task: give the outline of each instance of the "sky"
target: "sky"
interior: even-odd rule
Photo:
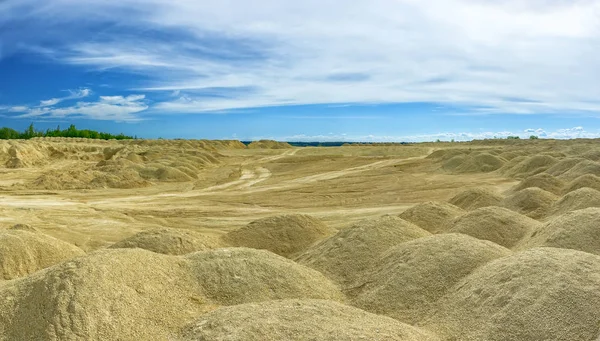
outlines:
[[[31,123],[42,129],[68,125],[147,138],[196,138],[253,140],[263,138],[291,141],[402,141],[465,140],[511,136],[553,138],[600,137],[600,0],[308,0],[300,1],[278,0],[0,0],[0,125],[22,130]]]

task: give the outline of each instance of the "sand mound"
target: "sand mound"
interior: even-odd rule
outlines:
[[[494,171],[500,168],[505,164],[506,160],[500,158],[488,153],[480,153],[475,155],[471,154],[466,156],[457,156],[444,163],[442,167],[446,170],[450,170],[456,173],[477,173]]]
[[[534,219],[539,219],[545,217],[554,203],[559,198],[552,193],[536,187],[532,187],[530,188],[526,188],[515,193],[507,197],[502,201],[501,206],[527,216]]]
[[[198,251],[204,251],[218,248],[223,246],[217,237],[209,236],[194,232],[177,229],[160,228],[140,232],[130,237],[120,241],[110,246],[110,248],[139,248],[162,254],[173,255],[182,255]]]
[[[250,143],[247,147],[247,148],[252,149],[286,149],[293,148],[291,145],[286,142],[281,142],[270,140],[262,140],[258,141],[255,141]]]
[[[443,232],[447,224],[456,218],[466,213],[464,210],[451,204],[442,202],[426,202],[414,206],[399,215],[399,217],[414,224],[431,233],[438,233]]]
[[[533,341],[545,340],[552,341],[597,340],[600,322],[600,257],[579,251],[549,248],[537,248],[493,261],[478,269],[458,283],[438,304],[438,309],[432,313],[422,325],[437,332],[447,340],[503,341],[508,340]]]
[[[544,172],[554,176],[559,176],[571,169],[573,167],[580,162],[584,161],[587,159],[579,158],[566,158],[562,160],[561,160],[557,163]]]
[[[512,189],[513,192],[517,192],[524,189],[529,188],[536,187],[554,194],[558,195],[562,194],[563,187],[565,185],[563,181],[549,174],[545,173],[541,173],[531,177],[527,177]]]
[[[185,257],[192,262],[193,273],[197,276],[196,280],[202,287],[205,294],[211,299],[223,305],[229,305],[277,299],[294,298],[305,298],[328,299],[339,301],[345,300],[337,287],[320,273],[267,251],[242,248],[226,248],[210,251],[193,253]]]
[[[600,191],[594,189],[588,188],[582,188],[568,193],[562,197],[555,203],[551,209],[551,213],[555,215],[559,214],[563,214],[572,211],[586,208],[591,207],[600,207]]]
[[[551,156],[547,155],[536,155],[525,159],[509,169],[504,169],[502,173],[506,176],[517,178],[522,178],[534,175],[542,172],[548,169],[557,163],[559,163],[557,159]]]
[[[10,229],[0,230],[0,280],[7,280],[22,277],[53,265],[85,254],[82,250],[73,245],[29,228],[25,225],[17,225]]]
[[[317,272],[265,251],[242,249],[225,249],[195,253],[184,257],[163,255],[139,249],[106,249],[41,271],[28,277],[8,282],[0,288],[0,340],[170,340],[186,323],[216,306],[231,303],[235,304],[276,299],[294,298],[341,299],[341,295],[334,285]]]
[[[449,160],[457,156],[464,155],[466,155],[470,153],[470,151],[466,149],[441,149],[443,150],[438,150],[433,152],[426,157],[428,159],[432,159],[436,160],[445,161]]]
[[[600,190],[600,177],[592,174],[587,174],[579,177],[575,179],[566,185],[564,192],[567,193],[577,190],[581,188],[591,188],[596,190]]]
[[[567,181],[575,179],[583,175],[590,174],[596,175],[600,175],[600,163],[588,160],[585,160],[578,163],[571,168],[567,171],[560,175],[561,178],[567,180]]]
[[[238,230],[228,233],[224,238],[225,241],[234,246],[241,246],[259,249],[265,249],[280,255],[287,257],[304,250],[316,242],[325,238],[335,233],[335,231],[316,218],[305,215],[295,214],[270,217],[251,222],[246,226]]]
[[[586,152],[581,155],[584,158],[594,161],[600,161],[600,151],[598,150],[592,150]]]
[[[572,249],[600,255],[600,230],[597,225],[600,220],[600,208],[588,208],[567,213],[556,218],[534,231],[529,238],[525,239],[518,247],[520,249],[527,249],[541,246]]]
[[[244,341],[283,340],[311,341],[316,340],[344,341],[349,340],[385,340],[412,341],[439,340],[427,333],[393,319],[368,313],[356,308],[329,301],[317,300],[284,300],[267,302],[246,304],[220,308],[202,317],[189,326],[184,332],[184,340]]]
[[[407,242],[392,248],[383,255],[372,272],[367,274],[357,282],[359,293],[353,302],[359,307],[372,312],[387,315],[412,324],[420,320],[423,316],[454,284],[480,266],[494,259],[508,255],[510,251],[496,244],[459,234],[442,234]]]
[[[498,206],[503,199],[503,197],[487,189],[483,188],[474,188],[461,192],[448,201],[450,203],[461,208],[465,210],[473,210],[479,208],[490,206]]]
[[[451,227],[447,232],[465,234],[479,239],[491,241],[499,245],[509,248],[513,247],[524,237],[530,234],[540,223],[532,219],[520,214],[504,208],[492,206],[478,209],[458,218],[451,223]]]
[[[391,216],[385,216],[372,220],[365,220],[343,230],[308,249],[297,258],[298,263],[308,266],[323,273],[340,284],[345,285],[357,278],[362,272],[370,268],[377,257],[391,247],[404,242],[430,235],[428,232],[400,218]]]

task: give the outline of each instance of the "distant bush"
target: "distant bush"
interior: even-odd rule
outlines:
[[[34,125],[32,123],[24,132],[19,132],[11,128],[4,127],[0,129],[0,139],[30,139],[36,137],[72,137],[81,138],[100,139],[109,140],[113,139],[118,140],[133,139],[133,137],[122,134],[115,135],[108,133],[99,132],[92,130],[78,130],[74,125],[70,125],[68,129],[61,130],[59,125],[55,130],[48,129],[44,132],[35,130]]]
[[[507,136],[506,140],[507,139],[510,139],[508,140],[513,139],[520,139],[520,137],[518,136]]]
[[[528,138],[532,140],[539,139],[539,137],[534,135],[532,135]]]

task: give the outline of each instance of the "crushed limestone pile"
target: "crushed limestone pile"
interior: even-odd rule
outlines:
[[[437,308],[419,325],[435,332],[445,340],[484,341],[503,341],[508,340],[531,341],[554,341],[597,340],[599,335],[600,315],[600,257],[580,251],[552,248],[536,248],[492,261],[481,267],[455,285],[438,303]]]
[[[391,247],[404,242],[431,235],[430,233],[413,224],[395,216],[384,216],[377,219],[364,220],[340,231],[336,234],[311,247],[297,257],[296,262],[318,270],[344,287],[360,276],[362,272],[369,269],[380,255]]]
[[[452,227],[447,230],[450,233],[459,233],[468,235],[476,238],[493,242],[504,247],[512,248],[541,224],[537,221],[505,208],[491,206],[472,211],[456,219],[450,223]]]
[[[503,199],[503,197],[496,193],[488,189],[482,188],[473,188],[464,191],[458,194],[448,201],[449,203],[468,211],[484,207],[491,206],[496,206],[500,204]]]
[[[258,303],[252,303],[220,308],[205,315],[188,326],[183,333],[182,340],[189,341],[211,340],[216,341],[248,341],[281,340],[309,341],[318,340],[341,341],[357,341],[361,340],[380,341],[435,341],[439,339],[427,332],[387,317],[375,315],[356,308],[325,300],[282,300]]]
[[[536,187],[530,187],[521,190],[507,197],[502,201],[501,206],[527,216],[534,219],[540,219],[546,216],[550,210],[552,206],[556,201],[558,197],[552,193]]]
[[[420,227],[425,230],[431,233],[439,233],[443,232],[448,223],[460,216],[466,213],[463,209],[449,203],[441,202],[435,202],[431,201],[416,205],[403,212],[399,217]]]
[[[274,216],[254,221],[238,230],[233,231],[224,236],[224,241],[234,246],[241,246],[259,249],[265,249],[283,256],[288,257],[304,250],[316,242],[325,238],[335,233],[334,229],[330,228],[321,221],[311,216],[298,214],[292,214],[288,215]]]
[[[218,248],[223,246],[219,238],[191,231],[168,228],[161,228],[142,231],[128,238],[122,240],[110,246],[110,248],[139,248],[162,254],[173,255],[182,255],[198,251],[204,251]]]
[[[9,280],[25,276],[48,267],[85,254],[83,250],[71,244],[47,235],[32,228],[25,225],[17,225],[10,229],[0,230],[0,280]]]
[[[564,214],[555,218],[536,230],[517,247],[521,249],[527,249],[537,247],[550,247],[572,249],[600,255],[600,230],[599,226],[600,218],[600,208],[585,208],[587,209],[578,210]]]
[[[356,282],[358,294],[353,301],[354,305],[371,312],[386,315],[407,323],[413,324],[417,322],[431,309],[435,308],[437,302],[454,284],[480,266],[490,261],[510,254],[509,250],[496,244],[459,234],[440,234],[407,242],[392,248],[385,253],[371,272],[367,273]]]

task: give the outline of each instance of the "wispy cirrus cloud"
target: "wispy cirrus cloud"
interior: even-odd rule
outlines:
[[[144,101],[145,95],[131,95],[129,96],[100,96],[97,101],[79,102],[73,105],[60,107],[46,106],[35,106],[31,107],[25,106],[11,107],[8,111],[19,114],[15,118],[63,118],[75,116],[89,119],[102,120],[108,120],[120,122],[131,122],[143,120],[137,114],[148,109],[148,105]]]
[[[125,0],[119,2],[60,0],[42,3],[34,0],[5,0],[0,6],[0,22],[20,18],[38,21],[37,28],[51,28],[45,38],[55,40],[51,46],[44,46],[44,55],[60,62],[100,70],[116,70],[145,75],[136,90],[160,95],[180,91],[182,96],[157,103],[152,109],[167,113],[198,113],[271,106],[308,104],[433,102],[463,107],[466,111],[481,114],[600,113],[600,103],[596,80],[600,77],[600,0],[554,1],[528,0],[524,1],[434,0],[426,2],[413,0],[308,1],[296,2],[271,0],[212,2],[205,1]],[[80,38],[73,26],[88,28],[96,24],[107,28]],[[40,40],[21,32],[18,37],[36,47],[45,44]],[[217,89],[218,96],[205,96],[206,89]]]
[[[39,107],[44,107],[53,106],[61,102],[75,99],[79,99],[87,97],[91,94],[91,90],[87,88],[81,88],[83,89],[73,90],[65,90],[70,93],[69,94],[68,96],[58,98],[54,98],[46,100],[42,100],[41,99]]]

